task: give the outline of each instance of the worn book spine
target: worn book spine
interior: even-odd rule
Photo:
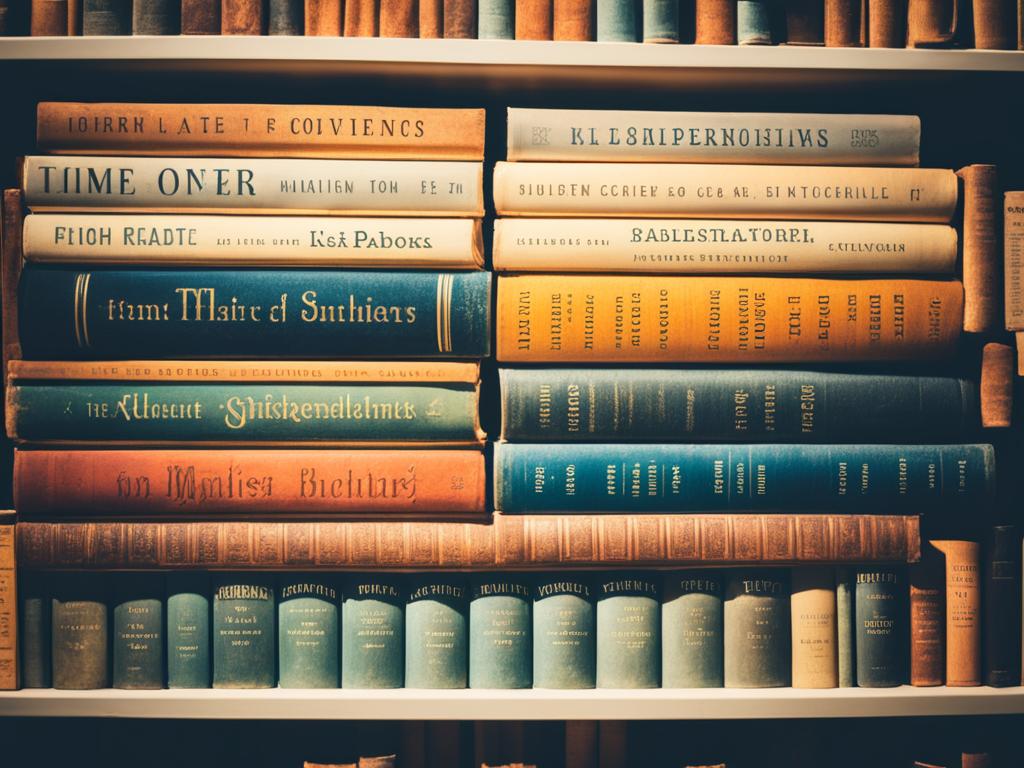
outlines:
[[[129,579],[115,578],[112,614],[112,652],[113,664],[112,687],[126,689],[162,689],[165,681],[165,628],[164,606],[165,586],[163,577],[157,574],[138,574]]]
[[[221,3],[217,0],[181,0],[181,35],[219,35],[221,31]]]
[[[407,596],[406,584],[399,576],[383,574],[371,576],[353,575],[344,582],[341,653],[342,663],[341,685],[345,688],[360,689],[377,689],[400,688],[404,683],[405,650],[407,639],[405,633],[405,604]]]
[[[553,13],[552,0],[514,0],[514,37],[518,40],[553,40]]]
[[[773,45],[772,25],[773,21],[771,3],[766,0],[737,0],[737,45]]]
[[[736,24],[737,0],[695,0],[695,42],[699,44],[720,45],[736,45]]]
[[[1004,312],[1005,328],[1010,331],[1024,331],[1024,192],[1009,191],[1004,194],[1003,219],[1004,295]]]
[[[444,0],[419,0],[418,7],[418,18],[419,38],[424,39],[436,39],[444,37]]]
[[[756,369],[678,369],[633,368],[629,370],[574,368],[500,368],[502,438],[513,442],[576,441],[716,442],[720,441],[823,442],[876,442],[899,439],[927,442],[956,438],[979,426],[978,384],[965,378]]]
[[[489,39],[515,39],[516,34],[517,10],[515,0],[480,0],[477,11],[478,15],[478,29],[477,38],[482,40]]]
[[[789,444],[744,445],[694,444],[578,444],[498,442],[494,447],[494,507],[504,513],[595,512],[641,513],[645,512],[805,510],[858,512],[868,508],[917,512],[923,505],[933,511],[941,509],[970,509],[991,499],[994,487],[994,451],[992,445],[839,445],[801,446]]]
[[[641,38],[640,26],[643,18],[638,16],[638,0],[595,0],[596,8],[596,40],[600,42],[639,42]]]
[[[335,579],[329,575],[298,574],[280,577],[277,586],[278,683],[281,688],[339,688],[339,637],[341,597]]]
[[[475,450],[264,450],[256,449],[162,450],[20,450],[15,457],[15,495],[20,512],[28,517],[45,515],[99,517],[110,516],[269,515],[281,513],[374,516],[379,515],[479,517],[484,514],[485,478],[483,454]]]
[[[724,639],[724,687],[729,688],[768,688],[789,686],[791,682],[790,638],[791,634],[789,573],[785,570],[745,570],[732,573],[727,577],[724,607],[723,635]]]
[[[370,215],[396,212],[406,216],[482,216],[482,171],[480,162],[381,161],[313,159],[242,159],[123,157],[31,157],[24,159],[23,178],[26,205],[33,210],[163,212],[233,212],[254,214],[305,213],[324,215]]]
[[[942,554],[928,543],[922,547],[922,560],[909,568],[910,648],[910,685],[925,687],[943,685],[945,681],[945,652],[946,644],[945,621],[945,564]]]
[[[1016,371],[1016,355],[1013,346],[991,342],[983,346],[980,382],[980,406],[982,426],[988,428],[1010,427],[1012,421],[1014,380]]]
[[[0,690],[15,690],[19,688],[20,675],[19,658],[23,652],[20,646],[19,621],[19,588],[16,570],[16,553],[15,516],[13,512],[0,513]]]
[[[379,24],[380,0],[344,0],[344,14],[343,33],[345,37],[377,37],[379,30]]]
[[[993,687],[1019,686],[1021,678],[1021,536],[1018,527],[1011,525],[999,525],[991,527],[985,549],[985,566],[983,592],[984,684]]]
[[[856,686],[855,619],[855,583],[853,570],[848,567],[837,567],[835,573],[836,594],[837,668],[838,687],[845,688]]]
[[[868,46],[874,48],[904,48],[906,43],[906,0],[868,0]]]
[[[418,23],[419,12],[416,0],[386,0],[380,4],[379,25],[379,36],[383,38],[415,38],[419,36]]]
[[[212,581],[213,599],[212,630],[213,688],[273,688],[277,682],[275,664],[275,626],[276,622],[274,576],[265,574],[217,574]]]
[[[304,36],[322,36],[337,37],[343,34],[343,0],[304,0]]]
[[[30,0],[30,36],[68,36],[68,0]]]
[[[55,577],[51,616],[52,646],[52,680],[54,688],[74,690],[106,688],[110,686],[110,648],[108,607],[109,597],[109,585],[104,575],[91,573],[77,573]]]
[[[181,27],[180,21],[181,3],[170,0],[134,0],[132,14],[132,35],[180,35]]]
[[[504,363],[698,362],[705,363],[830,362],[935,359],[951,355],[961,335],[963,290],[959,282],[923,280],[834,280],[795,278],[575,275],[503,275],[498,278],[496,319],[497,359]],[[45,328],[57,301],[44,301],[34,305],[38,315],[47,304],[46,316],[32,318],[30,326]],[[31,310],[22,309],[22,328]],[[570,314],[564,310],[569,306],[585,308]]]
[[[863,12],[865,4],[862,0],[824,0],[824,39],[826,47],[860,47],[864,45],[864,36],[862,30],[864,23]]]
[[[132,0],[82,0],[82,35],[87,36],[119,36],[132,34]]]
[[[680,0],[643,0],[643,15],[642,19],[643,43],[680,43]]]
[[[268,34],[278,36],[300,36],[304,34],[303,0],[268,0]]]
[[[837,647],[837,610],[835,580],[833,569],[827,567],[795,568],[791,576],[791,652],[792,684],[793,688],[834,688],[839,687]]]
[[[943,0],[908,0],[907,47],[947,47],[953,45],[960,35],[968,14],[960,11],[957,4]]]
[[[533,609],[533,687],[547,689],[588,689],[596,686],[596,625],[593,582],[588,574],[542,574],[536,579]]]
[[[784,4],[786,45],[813,45],[820,46],[824,44],[824,3],[820,0],[788,0]]]
[[[533,679],[532,662],[532,622],[531,609],[533,588],[528,578],[491,573],[474,575],[470,578],[468,683],[470,688],[483,689],[514,689],[531,688]]]
[[[22,350],[27,358],[45,359],[146,358],[255,358],[268,357],[314,359],[323,357],[458,358],[486,357],[489,351],[490,273],[483,271],[457,273],[420,271],[176,270],[105,269],[82,271],[71,268],[30,266],[23,269],[18,304]]]
[[[1018,9],[1014,0],[972,0],[973,21],[974,49],[1011,50],[1017,48]]]
[[[724,686],[723,645],[723,615],[724,573],[710,569],[667,573],[662,584],[663,596],[661,621],[662,635],[662,677],[661,684],[663,688],[697,688],[720,687]]]
[[[240,35],[257,36],[263,34],[265,24],[264,19],[264,0],[222,0],[221,7],[221,35]]]
[[[211,670],[210,580],[206,572],[171,572],[166,577],[167,587],[166,612],[167,616],[167,688],[210,688],[212,683]]]
[[[946,686],[967,687],[982,685],[981,596],[981,547],[977,542],[960,540],[931,540],[931,544],[945,555],[946,657]]]
[[[477,31],[477,0],[443,0],[443,38],[448,39],[475,39]]]
[[[996,166],[974,164],[961,169],[958,174],[963,180],[964,188],[963,243],[964,331],[978,333],[990,333],[1000,329],[1003,316],[1001,304],[1003,291],[1002,280],[1003,270],[999,262],[1001,238],[999,231],[1000,209],[998,199],[999,184]]]
[[[553,0],[553,40],[582,41],[590,41],[595,39],[594,33],[593,0]]]
[[[420,689],[461,689],[466,687],[468,682],[468,586],[464,576],[457,575],[426,574],[411,578],[405,613],[405,687]]]
[[[24,688],[52,688],[51,641],[51,577],[43,573],[25,572],[17,582],[20,611],[18,655],[20,659],[20,685]]]
[[[908,652],[906,637],[907,608],[906,603],[907,589],[905,571],[893,568],[857,568],[856,575],[855,606],[856,621],[857,685],[861,687],[892,687],[907,684],[907,668],[906,659]]]
[[[661,640],[660,577],[656,574],[640,572],[626,572],[600,575],[596,581],[596,688],[639,689],[660,687],[661,679]]]

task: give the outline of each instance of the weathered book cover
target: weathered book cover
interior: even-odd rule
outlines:
[[[791,645],[792,687],[797,688],[834,688],[839,686],[837,644],[837,610],[834,573],[831,568],[823,567],[793,569],[791,577]]]
[[[1017,48],[1018,8],[1013,0],[973,0],[972,4],[973,20],[974,48],[992,50],[1012,50]]]
[[[21,357],[21,352],[17,314],[17,295],[23,263],[22,254],[22,237],[24,213],[23,206],[23,196],[18,189],[6,189],[3,193],[2,226],[0,233],[0,293],[2,293],[2,357],[5,370],[8,361]]]
[[[212,683],[211,673],[210,578],[205,572],[171,572],[167,576],[167,688],[210,688]]]
[[[1011,426],[1013,406],[1013,393],[1016,370],[1016,352],[1013,346],[994,342],[984,344],[982,354],[979,393],[980,399],[981,425],[986,428],[1005,428]]]
[[[181,0],[181,35],[219,35],[221,31],[221,3],[217,0]]]
[[[826,47],[862,47],[865,43],[864,29],[866,22],[864,11],[866,5],[863,0],[824,0],[824,38]]]
[[[1004,326],[1009,331],[1024,331],[1024,192],[1016,191],[1009,191],[1004,194],[1003,218],[1004,296]]]
[[[441,16],[443,20],[443,38],[448,39],[475,39],[477,32],[477,0],[443,0],[443,10]]]
[[[268,35],[304,35],[304,20],[303,16],[304,8],[303,0],[268,0]]]
[[[68,4],[67,0],[30,0],[30,36],[69,36]]]
[[[819,0],[787,0],[784,4],[785,26],[785,41],[786,45],[817,46],[824,45],[824,3]]]
[[[955,687],[978,686],[982,684],[981,594],[982,586],[981,546],[978,542],[961,540],[931,540],[930,544],[945,555],[946,657],[946,686]]]
[[[784,570],[745,570],[729,574],[726,584],[723,627],[724,643],[724,687],[729,688],[765,688],[789,686],[791,682],[790,625],[790,592],[789,573]]]
[[[474,574],[470,580],[469,627],[469,687],[483,689],[518,689],[531,687],[533,679],[531,650],[533,642],[531,608],[533,587],[527,577],[498,574]]]
[[[110,687],[110,649],[108,605],[109,601],[109,584],[104,575],[92,573],[79,573],[55,576],[52,606],[52,669],[53,687],[59,689],[80,690]]]
[[[908,0],[907,47],[948,47],[957,42],[966,26],[967,14],[962,14],[955,4],[941,0]]]
[[[588,574],[541,574],[536,578],[533,608],[533,687],[547,689],[588,689],[596,686],[596,627],[593,580]]]
[[[852,687],[856,686],[855,619],[855,583],[853,570],[848,567],[838,567],[835,571],[837,627],[837,678],[839,687]]]
[[[515,0],[480,0],[477,7],[478,20],[477,38],[482,40],[493,39],[515,39],[517,18]]]
[[[418,17],[419,13],[417,0],[386,0],[380,4],[379,21],[379,36],[383,38],[418,38]]]
[[[132,34],[132,0],[82,0],[82,35],[87,36],[120,36]]]
[[[668,573],[664,575],[662,611],[662,688],[697,688],[720,687],[724,686],[723,645],[723,605],[725,573],[710,569]]]
[[[219,574],[213,577],[212,650],[213,648],[213,688],[273,688],[277,681],[275,663],[275,600],[274,577],[266,574]]]
[[[770,45],[774,44],[773,33],[772,3],[767,0],[737,0],[737,45]]]
[[[642,38],[642,11],[640,0],[596,0],[596,40],[600,42],[640,42]]]
[[[644,43],[680,43],[680,5],[679,0],[644,0],[642,24]]]
[[[419,38],[424,39],[437,39],[445,37],[445,28],[443,15],[444,11],[444,0],[419,0],[418,6],[419,22]]]
[[[405,687],[420,689],[465,689],[468,681],[468,599],[466,578],[460,575],[426,574],[411,577],[405,613]]]
[[[221,35],[250,35],[257,36],[263,34],[265,26],[263,0],[222,0],[221,7]]]
[[[856,572],[855,605],[856,622],[857,682],[858,687],[892,687],[906,684],[907,680],[907,589],[905,571],[893,568],[859,568]]]
[[[340,611],[341,595],[334,577],[329,574],[298,574],[279,577],[277,588],[278,683],[281,688],[338,688],[340,679],[339,669]]]
[[[113,664],[112,687],[126,689],[163,689],[165,678],[165,626],[164,605],[165,585],[163,577],[157,574],[140,574],[127,579],[123,577],[116,578],[113,599],[112,650]]]
[[[992,333],[1000,328],[1003,311],[1001,304],[1003,297],[1003,269],[999,261],[1002,238],[1000,231],[1001,217],[998,171],[995,165],[972,164],[958,171],[958,175],[963,181],[963,248],[962,267],[964,290],[964,331],[978,333]]]
[[[51,576],[44,573],[25,572],[17,582],[20,611],[18,654],[20,658],[20,685],[24,688],[52,688],[51,641],[51,615],[52,603]]]
[[[341,686],[345,688],[369,689],[400,688],[404,683],[405,625],[405,606],[407,591],[405,580],[395,575],[354,575],[345,581],[344,586]]]
[[[181,31],[181,21],[180,17],[182,4],[171,0],[133,0],[132,11],[132,35],[178,35]]]
[[[594,3],[590,0],[553,0],[553,40],[594,41]]]
[[[945,661],[946,643],[945,620],[945,564],[943,555],[927,542],[923,547],[921,561],[909,567],[910,649],[910,685],[925,687],[943,685],[945,681]]]
[[[596,687],[626,689],[658,688],[661,681],[661,651],[660,578],[656,573],[626,573],[604,574],[596,581]]]
[[[324,36],[337,37],[343,34],[343,0],[304,0],[304,36]]]
[[[736,45],[736,26],[737,0],[695,0],[695,42],[699,44],[720,45]]]
[[[514,38],[518,40],[553,40],[553,13],[552,0],[514,0]]]
[[[877,48],[903,48],[906,44],[906,2],[902,0],[867,0],[867,33],[868,47]]]
[[[1021,676],[1021,537],[1019,528],[1012,525],[1000,525],[991,527],[985,549],[985,566],[983,592],[984,684],[994,687],[1006,687],[1020,685]]]
[[[23,652],[20,647],[19,626],[19,588],[16,570],[15,512],[0,512],[0,690],[14,690],[19,688],[19,657]]]

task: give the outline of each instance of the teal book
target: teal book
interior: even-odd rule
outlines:
[[[275,588],[273,576],[259,573],[219,574],[213,578],[213,610],[212,633],[213,661],[213,688],[270,688],[276,685],[275,650]]]
[[[587,689],[596,687],[596,617],[592,578],[584,574],[541,574],[536,578],[533,610],[533,687],[548,689]]]
[[[643,42],[648,43],[678,43],[680,39],[680,0],[643,0]]]
[[[339,624],[340,594],[334,578],[329,575],[290,574],[280,578],[278,585],[277,609],[278,665],[278,680],[280,688],[339,688]]]
[[[479,0],[478,7],[478,39],[515,39],[515,25],[514,20],[515,0]]]
[[[467,584],[463,577],[456,575],[429,574],[412,577],[406,607],[405,687],[423,689],[451,689],[466,688],[468,680],[468,605]]]
[[[639,26],[642,18],[638,13],[638,0],[596,0],[596,38],[598,42],[639,42],[641,38]]]
[[[724,637],[724,685],[728,688],[757,688],[788,687],[791,681],[791,645],[790,585],[787,570],[766,570],[735,571],[728,577],[725,596],[723,629]]]
[[[199,572],[173,572],[167,575],[167,683],[169,688],[211,688],[210,589],[210,579],[208,574]]]
[[[26,572],[21,574],[17,586],[21,608],[20,615],[20,680],[22,688],[52,688],[51,643],[51,601],[50,576],[44,573]]]
[[[660,603],[660,575],[654,574],[625,572],[603,575],[597,583],[596,660],[596,687],[601,688],[635,689],[659,687],[661,678],[660,671],[661,652]]]
[[[109,584],[102,573],[68,573],[54,576],[51,623],[52,682],[55,689],[81,690],[107,688],[111,685],[110,665],[109,604]]]
[[[669,573],[664,575],[662,611],[662,688],[697,688],[722,687],[724,683],[723,650],[723,617],[724,575],[722,571],[704,569]]]
[[[909,631],[909,587],[904,570],[897,568],[858,568],[855,574],[855,616],[856,678],[858,687],[894,687],[908,683]]]
[[[854,687],[856,683],[855,625],[854,602],[855,589],[853,570],[846,567],[838,567],[836,571],[837,646],[838,674],[838,687]]]
[[[402,688],[404,681],[406,630],[405,606],[406,594],[405,578],[397,575],[372,573],[354,575],[347,579],[344,586],[342,657],[342,688],[371,689]]]
[[[736,14],[737,22],[737,44],[742,45],[769,45],[773,44],[772,25],[772,9],[770,0],[737,0]]]
[[[532,586],[528,578],[511,574],[479,574],[471,577],[471,600],[469,608],[469,687],[484,689],[514,689],[531,687],[533,679],[532,666],[532,621],[531,616]]]
[[[132,574],[130,578],[120,577],[115,580],[112,635],[113,687],[124,689],[160,689],[164,687],[165,636],[164,631],[164,611],[165,583],[160,574]]]

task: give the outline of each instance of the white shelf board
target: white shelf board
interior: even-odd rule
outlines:
[[[1024,688],[917,688],[905,686],[891,689],[692,689],[551,691],[457,690],[453,691],[389,690],[171,690],[149,691],[105,690],[83,691],[34,690],[0,692],[0,717],[79,717],[193,719],[408,720],[536,720],[595,719],[664,720],[881,717],[1024,714]]]

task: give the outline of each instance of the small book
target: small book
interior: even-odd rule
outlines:
[[[596,584],[597,605],[596,614],[596,688],[630,689],[657,688],[661,682],[660,578],[654,573],[627,572],[601,575]]]
[[[593,580],[589,574],[577,573],[560,574],[540,574],[536,580],[533,607],[533,687],[541,689],[583,689],[594,688],[596,684],[596,623]]]
[[[166,620],[167,624],[167,688],[208,688],[212,686],[211,667],[210,578],[206,572],[180,571],[167,574]]]
[[[110,649],[109,583],[103,574],[91,573],[69,573],[54,576],[51,623],[52,639],[52,682],[55,689],[80,690],[106,688],[111,684],[110,661]]]
[[[290,574],[279,578],[277,589],[278,684],[282,688],[339,688],[340,595],[335,579],[328,574]]]
[[[165,621],[164,608],[165,586],[163,577],[158,574],[140,574],[127,579],[123,577],[116,578],[112,607],[112,652],[113,662],[112,687],[126,689],[161,689],[165,685]]]
[[[470,579],[469,627],[469,687],[487,689],[514,689],[529,688],[533,685],[532,652],[533,643],[531,611],[533,594],[531,581],[527,578],[510,574],[485,574],[474,574]]]
[[[721,571],[708,569],[666,573],[664,577],[661,626],[662,630],[662,688],[697,688],[720,687],[724,686],[724,669],[723,600],[725,592],[725,574]]]

